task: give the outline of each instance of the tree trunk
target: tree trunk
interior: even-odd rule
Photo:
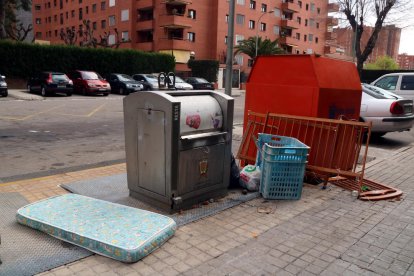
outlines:
[[[5,0],[0,0],[0,39],[5,39],[6,37],[5,27],[5,23],[6,13],[5,15],[6,5]]]

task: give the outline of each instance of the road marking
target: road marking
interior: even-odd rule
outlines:
[[[49,109],[42,111],[34,113],[30,115],[28,115],[24,117],[16,117],[0,116],[0,119],[6,119],[10,120],[23,121],[33,117],[37,115],[38,115],[49,112],[55,109],[62,107],[64,105],[60,105]]]
[[[106,105],[106,103],[101,104],[99,107],[98,107],[91,111],[89,114],[85,115],[72,114],[62,113],[54,113],[52,114],[62,115],[78,117],[91,117],[93,115]]]

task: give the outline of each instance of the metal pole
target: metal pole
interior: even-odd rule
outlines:
[[[259,17],[258,22],[256,29],[256,33],[255,46],[255,58],[257,58],[258,52],[258,33],[260,26],[260,21],[263,16],[268,13],[272,13],[275,11],[270,11],[265,13],[264,13]]]
[[[234,36],[234,22],[235,4],[235,0],[230,0],[229,3],[229,19],[228,26],[227,47],[226,64],[225,85],[225,94],[231,96],[232,84],[233,62],[233,58]]]
[[[356,6],[356,17],[355,15],[356,22],[356,26],[354,34],[353,56],[353,61],[355,64],[356,54],[357,37],[358,29],[358,6]]]

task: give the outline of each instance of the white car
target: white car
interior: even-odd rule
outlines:
[[[403,131],[409,131],[414,122],[413,105],[413,100],[407,100],[395,94],[375,86],[366,84],[362,84],[362,95],[360,115],[361,120],[365,122],[372,121],[372,135],[379,137],[384,135],[388,132]]]
[[[379,78],[371,83],[371,84],[391,92],[396,94],[406,99],[414,100],[414,73],[412,72],[410,73],[393,73],[384,75]]]
[[[177,76],[175,76],[175,88],[178,90],[193,90],[193,86],[190,84],[184,81],[184,80]]]

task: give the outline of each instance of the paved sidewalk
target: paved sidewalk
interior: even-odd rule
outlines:
[[[44,273],[43,275],[234,275],[414,275],[414,161],[414,148],[410,147],[389,158],[368,163],[367,178],[402,189],[405,193],[401,201],[363,202],[352,198],[350,193],[331,185],[326,191],[317,186],[305,185],[301,201],[266,201],[259,198],[193,223],[180,227],[173,238],[149,256],[134,264],[125,264],[99,255],[95,255]],[[19,192],[30,202],[67,192],[57,185],[76,181],[117,174],[125,172],[125,164],[116,165],[28,180],[0,184],[0,193]],[[240,128],[236,126],[234,138],[235,146],[240,141]],[[268,214],[259,212],[258,207],[266,207],[273,211]]]

